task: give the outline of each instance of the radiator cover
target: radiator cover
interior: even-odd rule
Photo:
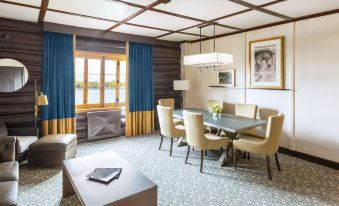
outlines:
[[[88,125],[88,140],[96,140],[108,138],[112,137],[116,137],[121,135],[121,113],[120,109],[115,111],[109,111],[89,112],[87,113]]]

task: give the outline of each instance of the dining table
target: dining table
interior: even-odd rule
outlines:
[[[250,129],[266,125],[267,121],[259,119],[256,119],[239,116],[232,114],[226,113],[222,113],[219,115],[215,115],[211,112],[205,109],[186,108],[188,109],[177,109],[173,111],[173,117],[183,119],[183,110],[195,113],[199,113],[203,115],[203,121],[204,125],[214,128],[218,129],[217,135],[221,135],[222,131],[226,133],[227,138],[229,138],[232,147],[233,141],[237,139],[237,135]],[[228,162],[228,149],[222,151],[223,152],[218,161],[219,166],[225,166]]]

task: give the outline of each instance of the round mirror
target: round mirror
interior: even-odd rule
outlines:
[[[25,66],[20,62],[14,59],[0,59],[0,92],[13,92],[18,90],[22,88],[26,83],[28,79],[28,72]]]

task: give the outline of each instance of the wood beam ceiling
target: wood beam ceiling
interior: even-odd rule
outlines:
[[[137,13],[140,12],[142,13],[148,10],[173,16],[190,20],[196,21],[201,23],[189,27],[173,31],[167,29],[154,27],[131,23],[127,20],[124,24],[132,26],[157,30],[169,32],[154,38],[159,38],[165,36],[175,33],[179,33],[184,34],[195,36],[200,36],[200,35],[188,32],[184,32],[184,30],[211,24],[215,24],[219,26],[236,30],[237,31],[216,35],[217,38],[220,37],[231,35],[243,32],[269,27],[286,23],[298,21],[332,14],[339,13],[339,9],[336,9],[315,14],[303,16],[296,18],[292,18],[263,8],[271,5],[286,1],[287,0],[277,0],[264,4],[257,6],[248,3],[241,0],[228,0],[234,2],[247,7],[247,9],[237,12],[216,18],[208,21],[192,17],[174,13],[154,8],[158,3],[169,2],[169,0],[159,0],[147,6],[140,5],[122,0],[105,0],[113,2],[120,3],[135,7],[140,9]],[[284,19],[284,20],[277,22],[259,26],[246,29],[242,29],[229,26],[217,23],[216,21],[238,15],[254,10],[261,12]],[[86,15],[48,8],[48,0],[42,0],[41,7],[17,2],[5,0],[0,0],[0,3],[2,3],[31,8],[40,10],[38,22],[43,22],[44,17],[47,11],[66,14],[76,16],[115,23],[112,27],[116,28],[116,25],[123,21],[119,21]],[[203,35],[202,34],[203,40],[207,40],[213,38]],[[187,41],[190,42],[196,42],[200,40]],[[145,10],[141,12],[140,10]]]
[[[261,7],[262,6],[257,6],[243,1],[241,0],[227,0],[237,4],[247,7],[253,10],[254,10],[271,15],[276,17],[281,18],[285,20],[291,20],[292,18],[278,13],[276,12],[271,11]]]
[[[116,28],[123,24],[127,23],[130,20],[134,18],[148,10],[149,10],[154,7],[160,4],[164,3],[168,3],[170,1],[162,0],[158,0],[149,5],[143,8],[142,8],[138,11],[121,21],[109,28],[107,31],[111,31]]]
[[[38,19],[38,23],[43,23],[44,21],[47,9],[48,8],[49,0],[42,0],[41,3],[41,5]]]
[[[241,11],[230,14],[220,17],[207,21],[206,22],[195,25],[185,28],[181,29],[161,35],[160,35],[155,38],[160,38],[171,34],[181,32],[185,30],[197,27],[200,27],[204,25],[205,24],[212,24],[217,21],[221,19],[223,19],[238,15],[244,13],[254,10],[250,8]],[[286,1],[287,0],[277,0],[272,2],[271,2],[257,6],[258,7],[262,8],[268,6],[278,3]],[[239,33],[243,31],[243,29],[226,26],[231,29],[238,30],[235,32]],[[217,23],[216,25],[221,26],[219,25],[222,25]]]

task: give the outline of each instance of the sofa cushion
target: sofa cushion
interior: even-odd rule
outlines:
[[[9,181],[7,182],[0,182],[0,205],[17,205],[18,186],[18,182],[16,181]]]
[[[18,144],[18,151],[20,154],[28,150],[30,145],[38,140],[39,139],[35,136],[16,136]]]
[[[6,125],[2,122],[0,122],[0,138],[8,136],[8,133]]]
[[[36,141],[29,146],[29,151],[32,152],[64,152],[76,145],[77,145],[77,135],[73,134],[58,134],[54,135],[48,135],[41,138]]]
[[[14,161],[8,161],[10,162],[6,162],[0,163],[0,182],[9,181],[18,181],[19,179],[19,166],[18,162]]]

